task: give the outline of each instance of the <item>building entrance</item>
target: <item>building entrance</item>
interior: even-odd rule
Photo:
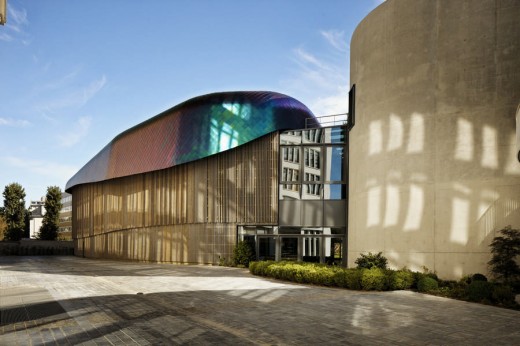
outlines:
[[[310,229],[302,228],[287,228],[272,226],[238,226],[238,239],[248,242],[254,251],[257,260],[272,260],[297,261],[332,264],[339,265],[343,263],[344,253],[346,249],[344,228],[314,228]]]

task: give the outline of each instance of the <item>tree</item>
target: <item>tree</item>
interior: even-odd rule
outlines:
[[[44,204],[45,212],[39,234],[39,239],[44,240],[56,240],[58,235],[59,224],[59,214],[62,207],[61,199],[62,193],[61,189],[56,186],[51,186],[47,188],[46,199]]]
[[[4,239],[4,234],[7,227],[7,225],[4,218],[3,213],[3,208],[0,208],[0,241]]]
[[[520,255],[520,230],[511,228],[511,226],[508,226],[501,230],[500,231],[501,235],[495,236],[490,245],[492,254],[492,259],[488,262],[494,275],[498,279],[508,283],[520,279],[520,268],[515,258]]]
[[[10,183],[12,184],[6,185],[3,193],[4,201],[3,216],[7,225],[4,236],[4,239],[17,241],[21,239],[23,235],[25,224],[25,192],[22,186],[17,183]]]

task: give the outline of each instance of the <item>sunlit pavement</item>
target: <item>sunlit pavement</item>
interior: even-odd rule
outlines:
[[[520,345],[520,312],[404,291],[390,292],[361,292],[284,283],[252,276],[244,269],[202,266],[189,266],[96,260],[71,257],[13,257],[0,257],[0,306],[1,310],[0,345],[113,345],[230,344],[237,345],[258,344],[329,345],[333,344],[382,345],[394,344],[427,345]]]

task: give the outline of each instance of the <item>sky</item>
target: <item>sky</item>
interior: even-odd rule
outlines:
[[[48,186],[59,186],[63,191],[67,181],[85,164],[118,134],[192,97],[214,92],[246,90],[262,90],[279,92],[293,97],[304,103],[317,116],[345,113],[348,107],[350,39],[355,28],[368,13],[380,4],[382,0],[143,0],[7,0],[8,13],[6,26],[0,26],[0,189],[13,182],[21,183],[26,193],[26,204],[45,196]]]

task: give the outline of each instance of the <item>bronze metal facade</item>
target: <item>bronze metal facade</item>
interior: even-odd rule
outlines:
[[[220,259],[229,259],[236,241],[238,225],[276,225],[278,221],[278,162],[279,135],[277,131],[256,140],[216,155],[169,168],[130,176],[74,186],[71,190],[73,195],[73,234],[76,255],[90,257],[181,263],[205,263],[218,264]]]

